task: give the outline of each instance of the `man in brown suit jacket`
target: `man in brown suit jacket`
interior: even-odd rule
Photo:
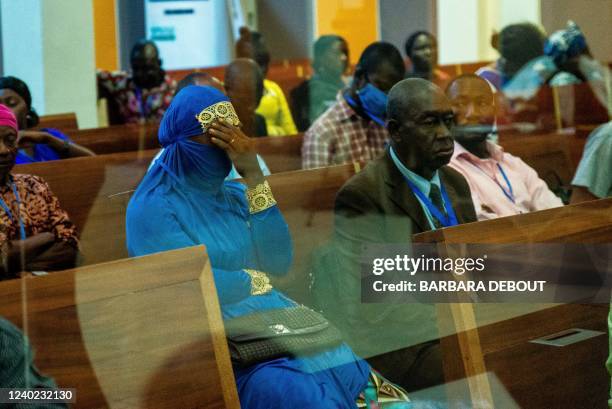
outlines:
[[[412,391],[443,383],[435,310],[433,304],[409,303],[366,304],[361,302],[362,267],[359,262],[366,244],[405,244],[411,242],[411,235],[429,230],[477,220],[468,184],[461,174],[447,166],[453,152],[451,129],[454,124],[454,115],[449,101],[436,85],[421,79],[406,79],[395,85],[390,91],[387,109],[390,145],[382,156],[368,164],[363,170],[348,181],[339,192],[335,205],[335,231],[332,245],[324,250],[315,267],[314,293],[319,307],[343,332],[348,343],[375,368],[390,380]]]

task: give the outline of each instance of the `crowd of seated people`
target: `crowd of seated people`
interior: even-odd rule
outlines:
[[[290,136],[305,130],[301,152],[303,170],[355,163],[366,165],[340,188],[335,199],[332,237],[313,254],[313,305],[341,331],[343,342],[320,348],[306,357],[284,356],[233,369],[240,402],[244,408],[418,408],[418,402],[408,402],[411,393],[444,384],[443,361],[433,304],[362,304],[360,258],[364,246],[383,243],[410,243],[412,234],[563,206],[563,201],[554,194],[534,169],[496,143],[496,135],[506,124],[511,128],[539,89],[585,83],[591,87],[594,105],[608,99],[603,83],[606,71],[592,56],[580,28],[570,21],[567,28],[547,37],[539,27],[526,23],[507,26],[493,40],[501,58],[475,72],[452,77],[438,66],[437,39],[425,30],[411,34],[404,45],[407,59],[389,42],[377,41],[364,48],[353,71],[349,72],[348,41],[337,35],[323,35],[314,44],[313,74],[290,93],[291,109],[280,85],[268,77],[271,55],[260,33],[243,29],[236,45],[236,59],[226,66],[223,81],[203,72],[190,73],[177,84],[163,69],[159,51],[153,41],[138,41],[131,53],[131,72],[97,72],[98,97],[107,99],[110,124],[158,123],[160,149],[131,198],[126,211],[126,244],[130,258],[201,244],[206,246],[224,321],[256,313],[300,305],[274,286],[274,278],[290,272],[294,252],[290,230],[265,178],[271,173],[255,148],[256,138]],[[40,274],[79,265],[78,230],[42,178],[13,171],[14,165],[94,155],[57,129],[36,129],[38,119],[27,84],[13,76],[0,78],[0,240],[2,254],[1,279],[22,277],[24,271]],[[572,203],[612,197],[612,126],[610,122],[595,129],[589,137],[573,180]],[[423,396],[422,408],[446,407],[450,398],[438,390]]]

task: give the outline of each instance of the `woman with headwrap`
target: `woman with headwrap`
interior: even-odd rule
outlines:
[[[257,163],[251,140],[237,127],[239,120],[226,96],[211,87],[189,86],[178,93],[161,121],[159,139],[164,151],[146,174],[129,203],[126,222],[128,251],[131,257],[202,244],[206,245],[211,264],[223,317],[229,319],[260,311],[286,308],[297,304],[270,286],[268,275],[281,275],[287,273],[292,260],[292,246],[288,228]],[[243,368],[234,368],[240,402],[243,408],[354,408],[357,397],[367,388],[370,371],[368,364],[356,357],[346,345],[342,345],[304,358],[280,358]],[[233,162],[244,171],[245,186],[237,181],[224,181]]]
[[[69,138],[58,130],[46,128],[38,130],[32,130],[39,124],[39,118],[35,110],[32,106],[32,99],[30,91],[26,83],[15,77],[8,76],[0,78],[0,103],[10,108],[17,118],[19,127],[19,149],[16,159],[17,164],[41,162],[73,157],[88,156],[94,156],[93,152],[72,142]]]
[[[38,176],[11,173],[17,154],[18,126],[16,118],[8,107],[0,104],[0,252],[1,256],[0,271],[0,280],[17,277],[21,271],[47,271],[64,269],[74,267],[78,253],[78,241],[75,227],[45,182]]]
[[[505,26],[500,33],[494,33],[491,40],[492,46],[500,52],[500,58],[492,64],[481,68],[476,71],[476,75],[480,76],[487,80],[497,90],[501,90],[504,85],[509,81],[528,63],[534,59],[543,55],[544,44],[546,38],[544,32],[537,26],[531,23],[518,23]]]
[[[528,62],[508,81],[503,84],[502,88],[505,95],[512,99],[518,98],[529,99],[535,95],[541,86],[546,85],[555,87],[588,82],[593,85],[604,81],[604,69],[591,55],[584,35],[578,26],[572,21],[568,21],[567,27],[552,34],[546,41],[544,47],[544,55]]]
[[[316,119],[335,103],[338,92],[346,86],[343,76],[348,67],[349,57],[348,44],[345,39],[337,35],[323,35],[313,44],[313,59],[312,66],[314,73],[312,77],[304,81],[290,92],[291,108],[299,132],[305,132]]]

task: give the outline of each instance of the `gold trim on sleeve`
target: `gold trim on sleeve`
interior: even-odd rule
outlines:
[[[249,269],[243,269],[251,278],[251,295],[262,295],[270,292],[273,288],[267,275],[260,271]]]
[[[259,184],[254,188],[247,188],[246,195],[249,206],[249,213],[254,214],[263,211],[273,206],[277,203],[272,194],[271,188],[266,180],[264,183]]]

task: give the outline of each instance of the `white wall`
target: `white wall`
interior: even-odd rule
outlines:
[[[4,74],[16,76],[26,82],[30,88],[33,96],[33,105],[40,115],[70,112],[76,112],[80,128],[97,127],[95,63],[93,21],[93,6],[91,0],[0,0],[2,25]]]
[[[490,44],[490,37],[494,30],[499,31],[506,25],[514,23],[527,21],[540,24],[540,0],[437,0],[437,29],[439,40],[440,64],[449,64],[497,59],[497,54]]]
[[[541,22],[540,0],[499,0],[500,6],[500,12],[498,24],[499,29],[500,29],[507,25],[524,22],[529,22],[537,24]]]
[[[1,14],[2,18],[1,25],[3,42],[2,47],[4,74],[18,77],[28,84],[33,98],[33,105],[41,115],[45,110],[44,73],[41,68],[44,64],[42,36],[42,5],[40,0],[24,0],[20,1],[0,0]]]
[[[439,46],[439,63],[444,65],[472,61],[480,61],[479,38],[479,0],[437,0],[437,30]]]
[[[541,7],[542,21],[545,28],[549,34],[556,30],[564,28],[568,19],[572,19],[580,26],[586,37],[591,50],[596,58],[602,61],[612,61],[612,1],[608,0],[589,0],[585,1],[569,0],[541,0]]]

